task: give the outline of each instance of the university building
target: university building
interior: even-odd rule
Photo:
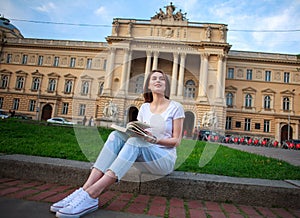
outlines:
[[[231,46],[227,41],[228,24],[189,22],[186,14],[171,4],[158,11],[149,20],[114,18],[112,24],[111,34],[105,38],[105,42],[97,42],[24,38],[20,31],[5,18],[0,18],[1,55],[0,70],[0,109],[28,115],[37,120],[46,120],[51,117],[64,117],[80,123],[85,115],[87,119],[93,117],[97,125],[105,126],[112,122],[123,124],[135,119],[143,100],[142,95],[144,80],[151,69],[162,69],[169,77],[171,84],[171,98],[179,102],[184,106],[186,116],[184,128],[190,137],[195,127],[212,129],[223,134],[253,136],[282,140],[300,138],[300,55],[237,51],[231,50]]]

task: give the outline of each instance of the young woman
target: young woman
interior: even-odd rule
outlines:
[[[50,211],[55,212],[57,217],[78,217],[98,209],[98,198],[103,191],[110,186],[123,177],[133,164],[142,171],[157,175],[166,175],[171,173],[174,169],[175,162],[177,157],[176,152],[176,147],[181,143],[184,115],[184,111],[182,105],[169,99],[170,89],[170,84],[166,74],[160,70],[153,70],[147,77],[144,89],[144,98],[145,102],[140,108],[137,119],[142,122],[150,124],[149,134],[153,135],[155,140],[145,140],[139,137],[130,137],[118,131],[113,131],[109,136],[94,165],[90,175],[84,185],[62,200],[54,204],[50,207]]]

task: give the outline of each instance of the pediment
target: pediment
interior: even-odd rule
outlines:
[[[256,92],[256,90],[255,89],[251,87],[248,87],[241,90],[244,92]]]
[[[277,93],[273,90],[269,88],[266,89],[261,91],[263,92],[261,93],[270,93],[274,94]]]
[[[105,78],[106,77],[102,76],[97,79],[99,80],[104,80]]]
[[[67,74],[63,77],[67,78],[74,79],[78,78],[77,77],[71,74]]]
[[[12,74],[12,72],[5,69],[4,69],[0,71],[0,73],[5,74]]]
[[[20,75],[24,75],[27,76],[29,74],[27,73],[26,72],[22,70],[18,70],[17,72],[16,70],[16,74]]]
[[[45,76],[37,70],[31,73],[33,75],[31,76],[42,77]]]
[[[50,74],[49,72],[48,77],[56,77],[57,78],[61,76],[54,72],[51,73]]]
[[[286,90],[281,92],[280,93],[280,94],[289,95],[294,95],[294,91]]]
[[[231,85],[224,88],[226,89],[224,90],[229,91],[237,91],[237,88]]]
[[[93,77],[87,76],[89,75],[87,75],[81,76],[81,79],[84,80],[93,80]]]

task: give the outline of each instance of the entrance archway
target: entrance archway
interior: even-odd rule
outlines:
[[[46,120],[50,118],[51,118],[52,112],[52,106],[49,104],[47,104],[43,107],[42,112],[41,120]]]
[[[289,139],[293,139],[293,128],[289,125],[284,125],[281,129],[281,142],[282,142]],[[289,138],[288,136],[289,133]],[[289,127],[289,131],[288,129]]]
[[[137,121],[138,109],[135,107],[130,107],[128,111],[128,122],[135,121]]]
[[[187,135],[185,136],[190,137],[192,137],[194,126],[195,117],[193,113],[188,111],[186,112],[185,113],[185,117],[183,125],[183,132],[185,132],[186,130]]]

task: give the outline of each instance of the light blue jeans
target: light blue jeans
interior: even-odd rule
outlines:
[[[119,180],[122,178],[134,163],[139,163],[134,166],[142,172],[150,173],[156,175],[165,175],[169,174],[173,171],[176,159],[176,155],[167,148],[162,148],[154,144],[147,142],[142,139],[138,137],[129,137],[125,134],[118,131],[113,131],[109,136],[102,149],[96,161],[93,166],[104,173],[108,170],[113,171]]]

